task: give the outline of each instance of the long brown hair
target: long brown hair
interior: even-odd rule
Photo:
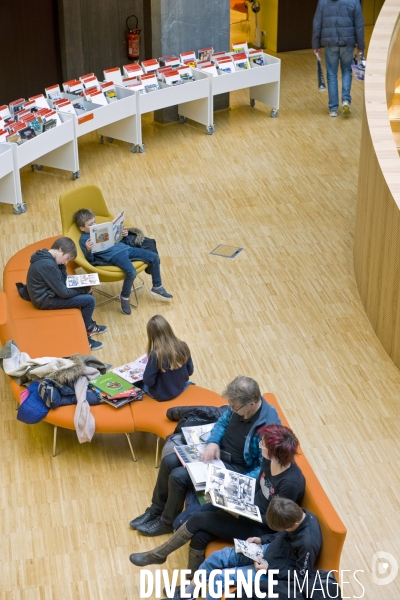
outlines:
[[[152,350],[156,356],[158,369],[165,373],[166,368],[172,370],[180,369],[190,358],[190,351],[188,346],[185,342],[178,339],[175,335],[170,325],[162,315],[155,315],[147,322],[147,332],[148,338],[147,351],[148,357]]]

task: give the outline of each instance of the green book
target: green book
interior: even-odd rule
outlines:
[[[110,372],[94,379],[90,380],[90,385],[95,387],[99,390],[106,393],[108,396],[112,397],[124,391],[132,389],[133,385],[115,374]]]

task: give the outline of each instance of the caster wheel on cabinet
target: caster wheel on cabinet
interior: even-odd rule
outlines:
[[[255,107],[255,101],[254,99],[250,99],[250,105],[251,107]]]
[[[132,153],[136,153],[137,151],[137,146],[134,144],[132,144],[130,148],[130,150]]]
[[[178,118],[179,118],[179,122],[182,124],[186,123],[188,119],[186,119],[188,118],[182,115],[179,115]]]
[[[113,143],[114,138],[110,137],[107,137],[107,141],[110,143]]]
[[[99,142],[100,144],[104,144],[104,137],[102,136],[100,136]]]
[[[278,117],[278,110],[276,109],[272,109],[270,114],[271,118],[275,118]]]
[[[143,144],[138,146],[139,152],[140,153],[144,153],[145,151],[145,145]]]
[[[72,179],[74,180],[79,178],[80,176],[80,172],[78,171],[73,173],[72,174]]]

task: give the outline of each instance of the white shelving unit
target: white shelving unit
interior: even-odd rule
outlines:
[[[195,81],[189,82],[175,86],[166,85],[161,83],[162,89],[145,94],[136,93],[137,103],[137,145],[140,152],[144,152],[145,148],[142,139],[141,116],[144,114],[172,106],[178,105],[178,113],[182,124],[189,118],[206,126],[206,132],[210,134],[214,132],[212,105],[210,101],[210,93],[209,76],[198,70],[193,70]]]
[[[26,211],[26,207],[22,202],[22,205],[19,201],[20,194],[17,190],[17,184],[20,187],[19,177],[17,182],[16,179],[14,165],[14,159],[13,154],[16,150],[16,144],[4,143],[0,143],[0,197],[2,202],[14,205],[14,213],[19,214]]]
[[[263,53],[264,65],[252,64],[250,69],[243,70],[232,73],[218,75],[218,77],[211,77],[212,98],[218,94],[235,91],[240,89],[249,88],[249,98],[251,106],[255,106],[255,100],[272,107],[271,113],[271,117],[278,117],[280,89],[280,70],[281,60],[265,53]]]
[[[111,144],[114,138],[131,144],[131,150],[136,152],[137,136],[136,101],[135,92],[127,88],[120,86],[116,86],[116,91],[117,99],[104,106],[99,105],[79,99],[79,102],[88,110],[82,112],[74,118],[74,122],[76,134],[76,138],[96,130],[100,136],[100,143],[104,143],[105,136]],[[67,94],[65,95],[72,101],[78,97]]]

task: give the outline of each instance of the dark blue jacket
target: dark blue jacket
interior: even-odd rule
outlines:
[[[129,246],[124,242],[125,238],[118,243],[114,245],[106,250],[99,252],[94,253],[87,250],[86,245],[87,240],[91,238],[89,233],[82,233],[79,242],[81,248],[87,261],[92,264],[96,266],[104,266],[113,264],[113,258],[118,254],[122,252],[129,252]]]
[[[269,424],[277,423],[281,425],[281,421],[275,408],[267,403],[265,399],[261,398],[262,402],[262,406],[259,418],[253,425],[246,438],[244,449],[244,458],[247,467],[245,474],[251,477],[257,478],[259,474],[261,464],[263,460],[262,451],[259,447],[260,438],[257,433],[258,429]],[[225,432],[229,422],[233,414],[232,408],[228,408],[215,424],[206,443],[215,443],[219,444]]]
[[[164,373],[158,369],[156,356],[153,350],[150,354],[143,376],[143,383],[148,386],[150,394],[158,401],[166,401],[178,397],[184,390],[186,384],[194,370],[193,362],[191,357],[183,366],[175,370],[166,369]]]
[[[60,298],[67,299],[88,292],[89,288],[84,288],[70,289],[66,287],[66,283],[67,273],[65,265],[58,265],[52,255],[46,248],[42,250],[37,250],[31,257],[30,262],[30,266],[28,270],[26,287],[31,301],[36,308],[41,309],[46,309],[52,298]]]
[[[313,22],[313,26],[312,49],[318,49],[322,47],[341,46],[357,46],[359,51],[364,51],[365,47],[364,34],[364,23],[360,0],[319,0]]]

